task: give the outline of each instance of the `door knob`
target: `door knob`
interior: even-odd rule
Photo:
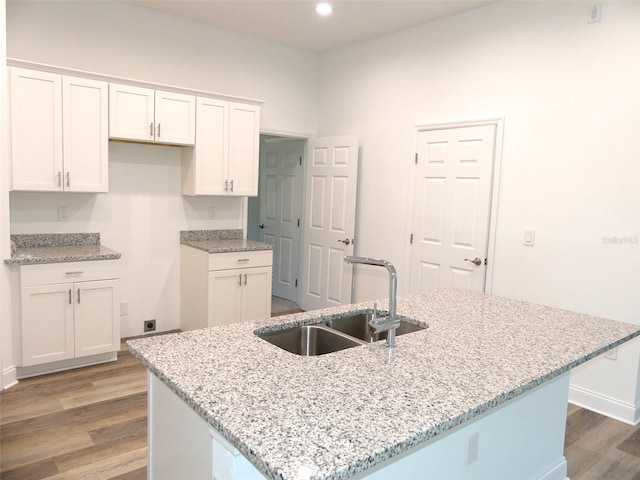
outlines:
[[[262,224],[259,224],[259,228],[263,229],[264,228],[264,224],[260,223]]]
[[[478,266],[481,265],[482,261],[479,257],[477,257],[473,259],[464,259],[464,260],[472,263]]]
[[[350,245],[350,243],[351,243],[349,239],[348,238],[344,240],[338,240],[338,242],[344,243],[346,245]]]

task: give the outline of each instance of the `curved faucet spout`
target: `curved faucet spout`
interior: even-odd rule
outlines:
[[[371,325],[378,331],[388,331],[387,338],[387,345],[391,347],[395,346],[395,330],[400,323],[396,318],[397,290],[397,273],[395,268],[392,263],[386,260],[366,257],[345,256],[344,261],[350,264],[361,264],[386,267],[390,277],[389,290],[389,317],[377,320],[375,325]]]

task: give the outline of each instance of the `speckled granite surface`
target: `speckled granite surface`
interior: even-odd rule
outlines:
[[[331,316],[372,309],[373,302],[351,305],[269,319],[130,341],[129,348],[144,364],[269,478],[296,480],[301,467],[307,467],[315,479],[343,479],[359,473],[504,402],[639,334],[640,326],[459,290],[445,290],[399,297],[398,315],[429,326],[427,330],[397,337],[397,347],[391,351],[380,342],[315,357],[302,357],[286,352],[254,335],[254,331],[281,329],[294,325],[317,323]],[[378,300],[380,309],[386,308],[386,301]]]
[[[116,259],[120,258],[121,254],[104,246],[100,245],[100,233],[73,233],[71,234],[29,234],[11,235],[11,257],[4,260],[5,264],[25,265],[30,264],[55,263]]]
[[[197,241],[227,240],[241,239],[243,233],[241,229],[228,229],[224,230],[196,230],[180,231],[180,242]]]
[[[242,239],[242,230],[199,230],[195,231],[180,231],[180,243],[210,253],[219,253],[262,250],[272,250],[274,246],[259,242]]]

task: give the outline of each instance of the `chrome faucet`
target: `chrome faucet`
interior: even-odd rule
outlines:
[[[374,329],[375,333],[387,331],[386,344],[389,347],[395,347],[396,328],[400,325],[400,321],[396,316],[397,292],[397,275],[395,267],[387,260],[364,257],[345,256],[344,261],[350,264],[361,264],[385,267],[389,273],[390,278],[389,289],[389,315],[386,317],[374,317],[369,323],[370,327]]]

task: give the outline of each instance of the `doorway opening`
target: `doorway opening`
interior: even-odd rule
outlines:
[[[304,201],[304,160],[306,139],[269,135],[260,135],[259,183],[258,196],[248,198],[248,213],[247,238],[253,240],[273,245],[272,315],[281,315],[300,311],[298,304],[298,287],[300,276],[302,240],[302,220]]]

